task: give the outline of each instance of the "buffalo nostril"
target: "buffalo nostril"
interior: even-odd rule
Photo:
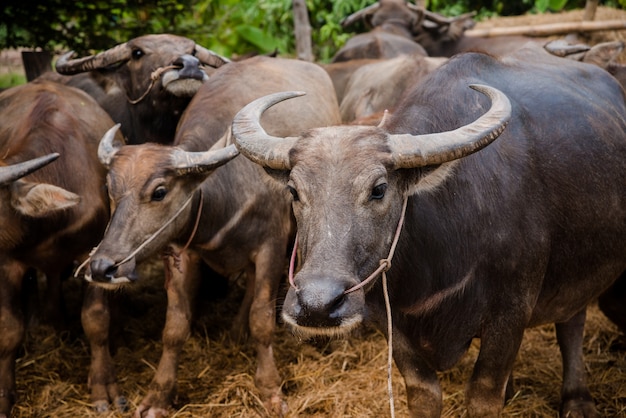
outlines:
[[[174,65],[183,67],[179,71],[179,76],[185,78],[202,79],[205,73],[198,68],[200,63],[199,59],[191,55],[186,54],[182,56],[175,60]]]
[[[342,293],[332,301],[329,303],[328,308],[329,316],[334,318],[341,309],[346,300],[346,294]]]
[[[114,261],[110,259],[106,258],[96,258],[91,261],[90,265],[91,275],[93,280],[101,282],[110,281],[115,275],[117,268]]]
[[[118,269],[116,265],[112,265],[105,270],[105,277],[110,280],[115,277],[116,273]]]

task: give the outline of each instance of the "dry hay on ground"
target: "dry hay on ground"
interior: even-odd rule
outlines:
[[[290,410],[288,417],[389,417],[389,400],[387,390],[387,348],[382,333],[366,327],[351,339],[301,342],[279,324],[275,347],[275,352]],[[254,388],[255,355],[250,345],[231,342],[228,336],[230,321],[237,309],[242,292],[236,287],[225,297],[211,301],[204,294],[198,305],[198,314],[192,336],[185,345],[180,364],[178,400],[171,417],[257,417],[265,412]],[[18,403],[14,409],[14,418],[132,417],[132,412],[98,415],[90,409],[87,378],[90,357],[87,343],[79,328],[78,317],[80,286],[78,279],[71,279],[65,286],[69,297],[68,308],[74,313],[69,332],[57,335],[45,326],[31,326],[17,368]],[[164,316],[164,295],[162,278],[157,264],[146,270],[141,283],[127,292],[115,295],[122,308],[121,320],[114,324],[114,329],[121,330],[115,360],[120,386],[133,408],[141,401],[160,356],[160,332]],[[552,325],[527,331],[514,371],[516,387],[515,398],[505,406],[504,417],[557,417],[561,379],[561,363]],[[602,417],[626,417],[626,351],[612,350],[618,340],[618,331],[593,305],[589,312],[585,338],[585,351],[590,387]],[[477,341],[457,367],[441,374],[444,397],[444,417],[463,416],[464,391],[478,347]],[[396,416],[407,416],[405,393],[402,379],[394,365],[393,376]]]

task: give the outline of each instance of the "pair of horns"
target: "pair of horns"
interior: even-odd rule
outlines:
[[[213,149],[203,152],[191,152],[185,151],[179,148],[174,148],[171,157],[171,164],[178,175],[192,174],[199,174],[206,173],[226,163],[236,157],[239,153],[234,144],[221,148]],[[114,156],[118,152],[122,145],[114,143],[115,136],[120,127],[119,123],[108,130],[102,138],[99,145],[98,152],[98,156],[103,165],[109,167]]]
[[[75,59],[71,59],[74,54],[73,50],[61,56],[57,61],[55,67],[58,73],[66,75],[71,75],[98,69],[102,69],[118,63],[127,61],[131,58],[132,50],[127,43],[122,43],[112,48],[94,55]],[[221,56],[212,51],[195,43],[195,55],[202,64],[215,68],[230,62],[227,58]]]
[[[501,91],[489,86],[475,84],[468,86],[488,96],[491,101],[491,108],[475,121],[452,131],[422,135],[400,134],[388,135],[388,142],[396,168],[414,168],[445,163],[466,156],[483,148],[497,138],[503,131],[511,116],[511,105],[507,97]],[[282,92],[263,97],[252,102],[243,108],[233,120],[232,129],[236,144],[241,153],[254,162],[266,168],[277,170],[291,170],[289,152],[298,138],[282,138],[268,135],[260,124],[261,115],[270,107],[282,101],[303,95],[303,92]]]

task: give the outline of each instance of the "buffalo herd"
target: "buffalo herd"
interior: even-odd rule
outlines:
[[[479,43],[462,34],[473,25],[472,14],[449,19],[402,0],[381,0],[343,20],[345,28],[360,20],[369,30],[350,39],[329,64],[312,63],[284,57],[257,56],[236,61],[223,57],[184,37],[168,34],[141,36],[94,55],[76,58],[71,51],[56,60],[56,71],[0,93],[0,418],[9,418],[17,400],[15,363],[28,325],[22,305],[28,275],[40,275],[47,281],[46,311],[54,325],[62,327],[63,280],[71,275],[84,282],[81,322],[92,355],[88,378],[92,406],[97,412],[126,411],[129,404],[118,383],[110,347],[117,293],[142,280],[138,266],[160,255],[167,301],[160,360],[133,415],[137,418],[167,417],[174,405],[182,349],[192,330],[195,298],[205,270],[244,284],[245,292],[232,326],[235,332],[250,335],[256,355],[254,385],[268,415],[281,417],[289,413],[273,345],[277,319],[301,338],[346,335],[366,323],[377,325],[390,341],[389,352],[404,380],[410,417],[441,417],[444,400],[438,374],[455,366],[475,338],[481,341],[478,356],[465,390],[467,416],[498,417],[513,392],[513,366],[526,328],[554,323],[563,364],[560,413],[564,417],[600,417],[587,384],[582,342],[587,305],[595,301],[621,331],[626,331],[626,107],[621,65],[614,62],[624,45],[616,42],[602,48],[515,38]]]

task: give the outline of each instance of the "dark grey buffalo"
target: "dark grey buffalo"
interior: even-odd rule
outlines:
[[[232,63],[217,70],[196,94],[181,119],[173,145],[147,144],[121,146],[111,143],[109,136],[102,139],[99,153],[101,160],[109,169],[107,183],[114,210],[107,232],[92,257],[86,277],[94,284],[83,312],[83,325],[90,342],[92,357],[90,376],[93,402],[103,410],[111,400],[123,406],[108,348],[109,310],[101,289],[130,285],[139,279],[135,265],[159,253],[164,254],[168,305],[163,335],[163,353],[154,377],[135,413],[136,418],[166,416],[175,394],[179,355],[190,332],[193,296],[198,287],[200,260],[225,277],[244,272],[247,279],[247,288],[238,320],[247,323],[257,352],[256,385],[267,410],[281,416],[286,405],[282,399],[281,378],[275,363],[272,345],[275,323],[275,305],[278,289],[286,267],[288,245],[295,229],[289,201],[282,193],[269,186],[263,169],[244,158],[235,158],[239,153],[230,142],[230,125],[236,113],[250,101],[273,92],[297,88],[309,92],[308,100],[266,114],[269,128],[278,135],[294,135],[304,129],[340,123],[339,112],[332,83],[324,70],[317,65],[301,61],[260,56]]]
[[[442,411],[442,395],[436,372],[453,367],[476,337],[481,339],[480,351],[466,393],[468,414],[473,417],[500,416],[506,394],[512,394],[512,368],[526,328],[554,322],[563,360],[562,416],[598,417],[585,377],[582,347],[586,305],[609,287],[626,268],[626,111],[623,89],[606,71],[591,65],[558,58],[530,47],[500,59],[477,53],[461,54],[451,59],[408,95],[383,127],[347,126],[308,130],[296,138],[281,138],[265,133],[258,118],[269,106],[294,94],[271,96],[249,104],[234,120],[233,131],[240,152],[261,165],[292,192],[302,263],[283,306],[283,319],[303,334],[339,334],[352,330],[366,318],[385,325],[385,307],[381,280],[360,285],[387,258],[402,211],[403,201],[408,199],[404,224],[387,276],[393,326],[393,356],[406,384],[410,414],[414,417],[437,417]]]

